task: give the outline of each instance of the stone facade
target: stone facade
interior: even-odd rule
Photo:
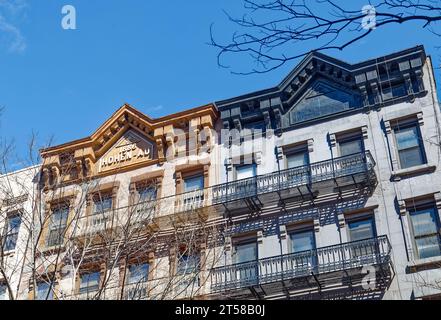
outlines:
[[[439,297],[441,293],[440,217],[441,211],[441,175],[439,167],[441,118],[431,60],[421,46],[357,64],[349,64],[318,53],[310,54],[276,87],[157,119],[151,119],[127,104],[122,107],[90,137],[41,151],[43,162],[37,173],[24,180],[35,194],[30,211],[40,216],[36,244],[11,255],[20,260],[29,257],[22,271],[14,270],[11,282],[19,299],[35,298],[43,280],[51,284],[56,299],[129,299],[134,292],[144,299],[166,299],[185,298],[208,299],[242,298],[249,299],[418,299]],[[62,238],[52,238],[57,226],[52,217],[63,214],[66,209]],[[147,264],[139,289],[131,280],[140,276],[131,267]],[[14,211],[6,203],[12,198],[3,194],[2,215]],[[20,226],[20,240],[29,238],[29,230]],[[38,266],[30,266],[31,257],[37,257]],[[92,275],[100,274],[95,288]],[[153,198],[142,198],[153,193]]]

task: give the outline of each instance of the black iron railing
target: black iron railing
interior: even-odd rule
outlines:
[[[246,288],[252,286],[274,283],[279,281],[315,275],[320,275],[367,266],[387,264],[390,260],[391,247],[387,235],[374,238],[330,246],[302,252],[283,255],[248,262],[215,268],[211,272],[211,288],[212,292],[218,292]]]
[[[361,180],[366,179],[373,174],[375,163],[369,151],[314,163],[307,165],[262,175],[246,179],[238,180],[214,186],[200,190],[196,190],[171,196],[154,199],[128,207],[124,207],[80,218],[78,235],[92,234],[128,223],[142,223],[156,217],[180,213],[189,212],[214,205],[223,204],[261,195],[302,187],[311,190],[319,189],[319,185],[325,183],[347,178],[351,184],[355,176],[362,176]]]
[[[211,187],[212,204],[218,204],[241,199],[271,192],[279,191],[302,186],[310,186],[325,181],[362,174],[368,175],[374,168],[375,162],[369,151],[361,153],[358,153],[342,157],[327,160],[289,169],[278,171],[272,173],[226,183]]]

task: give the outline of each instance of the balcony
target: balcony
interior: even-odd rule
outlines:
[[[77,235],[81,236],[94,235],[107,230],[128,225],[145,225],[149,223],[155,218],[204,210],[211,210],[216,213],[221,214],[245,210],[249,211],[258,210],[265,204],[269,204],[275,201],[287,202],[305,198],[312,199],[331,193],[341,194],[345,192],[367,187],[372,191],[376,181],[376,176],[374,171],[375,163],[369,151],[363,153],[355,154],[319,162],[308,165],[275,172],[246,179],[234,181],[199,190],[184,193],[136,204],[132,206],[116,209],[81,218]]]
[[[267,203],[271,202],[275,199],[279,201],[288,201],[291,199],[310,197],[314,198],[320,195],[332,193],[339,193],[356,188],[368,187],[371,188],[376,182],[376,178],[374,168],[376,164],[369,151],[355,154],[342,157],[314,163],[307,165],[231,182],[212,187],[210,191],[213,205],[223,205],[227,211],[231,211],[242,208],[258,208]]]
[[[366,276],[366,272],[362,272],[363,267],[371,266],[375,268],[377,282],[380,286],[386,284],[390,275],[390,261],[391,247],[387,236],[381,236],[376,238],[325,247],[314,250],[277,256],[244,263],[214,268],[211,273],[211,290],[213,294],[223,298],[248,298],[253,296],[258,299],[285,296],[294,296],[304,291],[310,292],[315,291],[329,290],[329,288],[348,286],[354,287],[360,284],[362,279]]]

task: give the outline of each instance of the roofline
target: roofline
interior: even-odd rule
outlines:
[[[71,146],[77,148],[85,147],[92,142],[94,137],[98,135],[118,114],[126,110],[133,112],[133,113],[151,124],[153,127],[166,125],[167,123],[171,121],[175,118],[180,118],[193,115],[199,112],[208,111],[212,113],[216,118],[217,114],[217,110],[216,105],[212,103],[189,109],[157,118],[151,118],[137,109],[131,105],[126,103],[119,108],[91,135],[87,137],[70,141],[65,143],[46,148],[39,149],[42,156],[49,153],[53,153],[63,149],[67,149]]]
[[[415,54],[419,52],[423,53],[426,56],[425,50],[423,45],[418,45],[413,47],[398,51],[382,56],[358,62],[352,64],[347,62],[327,55],[320,52],[313,51],[303,58],[295,67],[277,86],[271,88],[260,90],[242,95],[232,98],[222,100],[215,102],[220,111],[225,106],[231,104],[258,98],[269,95],[278,93],[283,90],[293,77],[294,77],[314,58],[322,60],[328,63],[334,64],[340,68],[346,69],[349,72],[354,72],[358,70],[366,68],[381,61],[386,61],[401,57],[406,55]]]

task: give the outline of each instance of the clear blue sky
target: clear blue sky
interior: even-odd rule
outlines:
[[[5,0],[0,0],[0,105],[7,108],[1,119],[0,134],[3,138],[15,139],[18,153],[25,157],[25,145],[32,131],[38,132],[41,144],[53,135],[55,143],[61,143],[89,135],[125,101],[151,116],[156,117],[278,84],[295,64],[295,62],[269,74],[246,76],[232,75],[229,70],[217,67],[216,50],[208,45],[210,24],[215,23],[215,32],[222,38],[228,37],[235,28],[227,22],[222,9],[239,15],[243,12],[241,1],[173,0],[168,1],[136,0],[14,0],[15,6],[12,10],[5,7]],[[441,43],[439,39],[414,24],[382,30],[342,52],[325,52],[349,62],[356,62],[423,43],[428,53],[437,57],[441,52],[434,49]],[[77,10],[77,30],[62,30],[60,23],[62,18],[61,9],[64,4],[73,4]],[[237,64],[251,65],[251,61],[241,58]]]

